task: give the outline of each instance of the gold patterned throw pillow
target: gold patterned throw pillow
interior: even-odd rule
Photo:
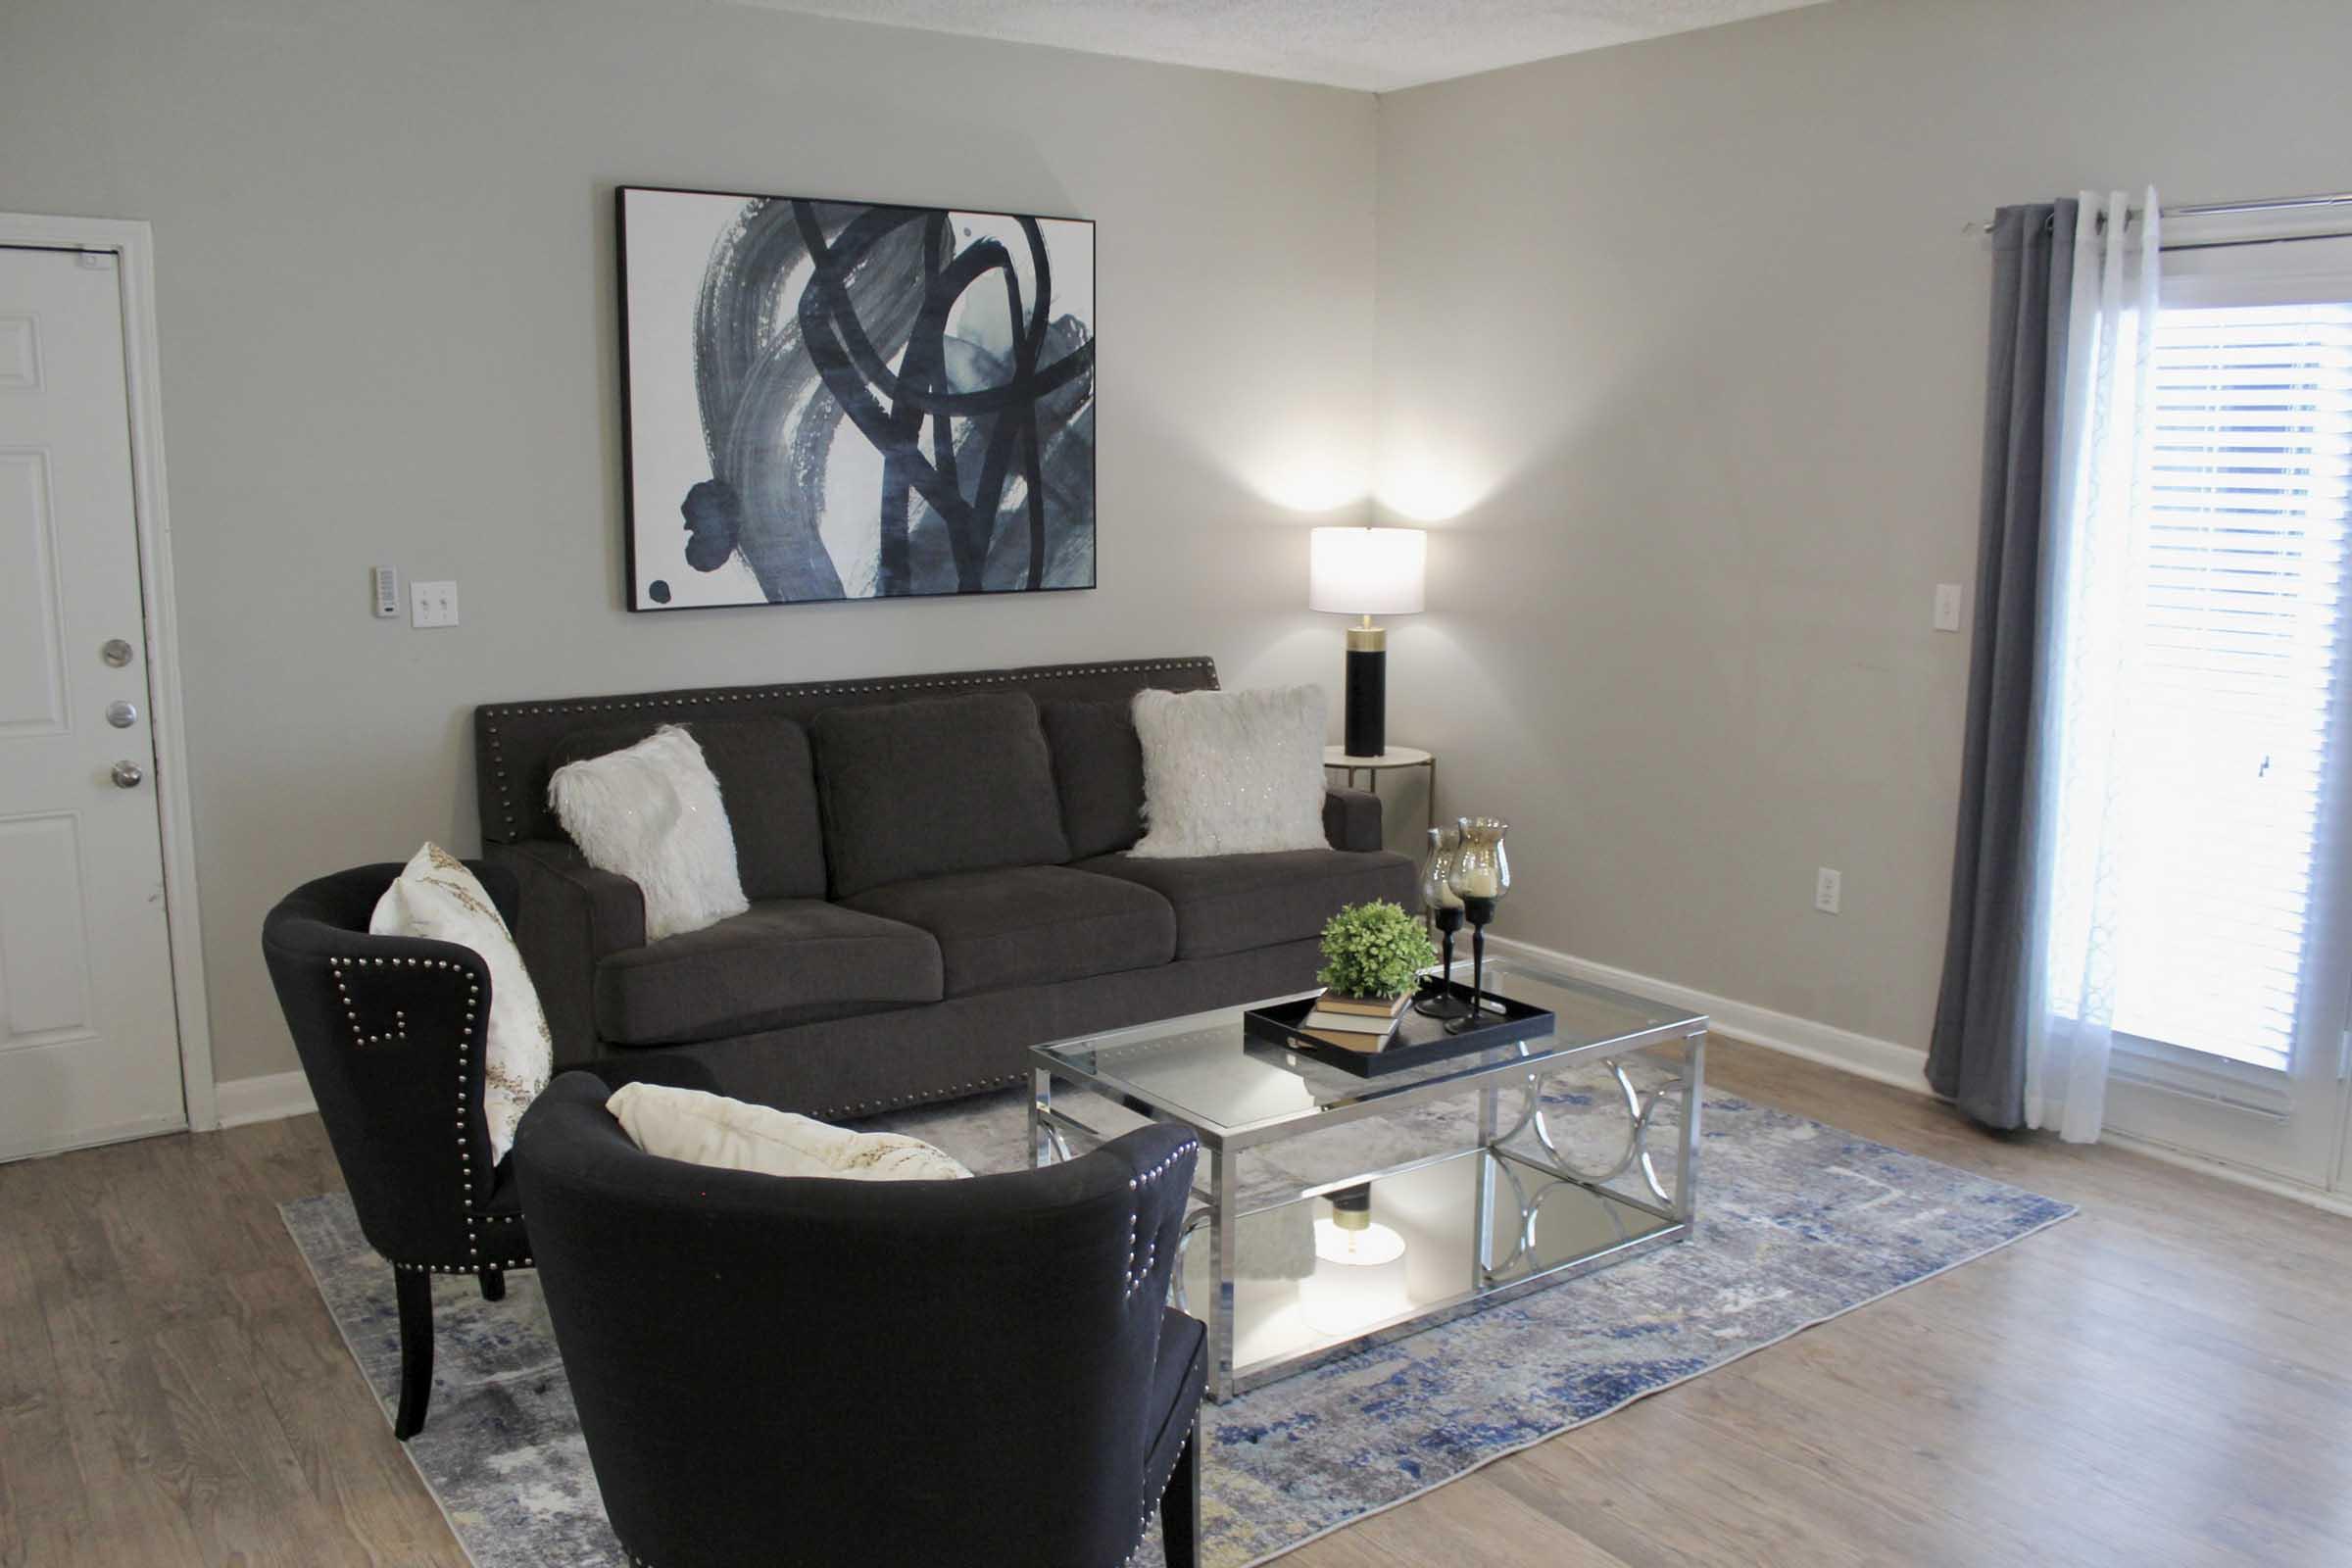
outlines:
[[[640,1151],[688,1163],[779,1176],[887,1181],[956,1179],[970,1176],[969,1170],[936,1147],[906,1135],[855,1132],[801,1115],[691,1089],[632,1082],[612,1094],[606,1105]]]
[[[484,1033],[484,1112],[493,1159],[505,1157],[523,1110],[549,1083],[552,1070],[552,1040],[541,1005],[514,939],[485,888],[463,861],[428,841],[376,903],[368,928],[372,935],[421,937],[469,948],[483,959],[490,978],[491,1005]]]

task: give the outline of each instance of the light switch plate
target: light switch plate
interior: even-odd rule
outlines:
[[[1818,911],[1835,915],[1841,911],[1841,873],[1835,868],[1820,867],[1817,872],[1814,906]]]
[[[454,627],[460,623],[458,586],[454,581],[413,582],[411,590],[412,625],[416,628]]]
[[[1935,599],[1933,625],[1937,631],[1958,632],[1961,624],[1961,585],[1954,583],[1936,584]]]

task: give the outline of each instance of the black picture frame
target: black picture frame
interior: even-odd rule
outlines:
[[[1092,590],[1100,581],[1095,438],[1098,382],[1095,222],[1083,218],[625,184],[614,189],[626,607],[632,612]],[[695,232],[666,236],[657,281],[632,261],[632,229],[680,216],[642,199],[689,199],[715,235],[693,300],[679,298]],[[691,352],[701,478],[690,483],[676,354]],[[879,468],[878,489],[837,472],[843,453]],[[986,284],[1004,287],[1003,341],[990,338]],[[661,398],[647,397],[643,379],[652,356],[665,355]],[[875,514],[870,554],[853,511],[862,501]],[[853,541],[846,566],[834,554],[843,537]],[[649,314],[662,341],[647,342]]]

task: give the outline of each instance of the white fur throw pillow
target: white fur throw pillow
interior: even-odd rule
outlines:
[[[376,903],[368,924],[371,935],[429,938],[469,948],[483,959],[491,985],[491,1006],[483,1034],[484,1111],[492,1159],[504,1159],[522,1112],[548,1084],[552,1069],[552,1041],[539,999],[511,933],[487,892],[468,867],[437,846],[427,842]]]
[[[1325,701],[1320,687],[1300,686],[1263,691],[1139,692],[1132,710],[1144,762],[1146,835],[1130,853],[1138,858],[1183,858],[1321,848],[1327,843],[1323,826]]]
[[[699,1165],[791,1177],[832,1177],[876,1181],[934,1180],[969,1177],[970,1171],[943,1152],[919,1140],[897,1134],[854,1132],[793,1113],[690,1089],[632,1082],[611,1095],[606,1105],[637,1147],[649,1153]]]
[[[677,725],[665,725],[634,746],[560,767],[550,780],[549,800],[564,828],[591,865],[635,880],[643,894],[648,942],[701,929],[749,909],[740,879],[734,838],[715,778],[692,735]]]

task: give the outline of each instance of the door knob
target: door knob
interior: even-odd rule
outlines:
[[[123,639],[117,638],[106,641],[101,647],[100,655],[104,662],[113,667],[123,667],[131,662],[134,652],[132,645]]]
[[[117,787],[127,790],[138,787],[144,780],[144,770],[136,763],[128,760],[120,760],[111,768],[111,778]]]
[[[117,700],[109,705],[105,711],[106,720],[112,727],[126,728],[136,722],[138,714],[137,706],[125,700]]]

